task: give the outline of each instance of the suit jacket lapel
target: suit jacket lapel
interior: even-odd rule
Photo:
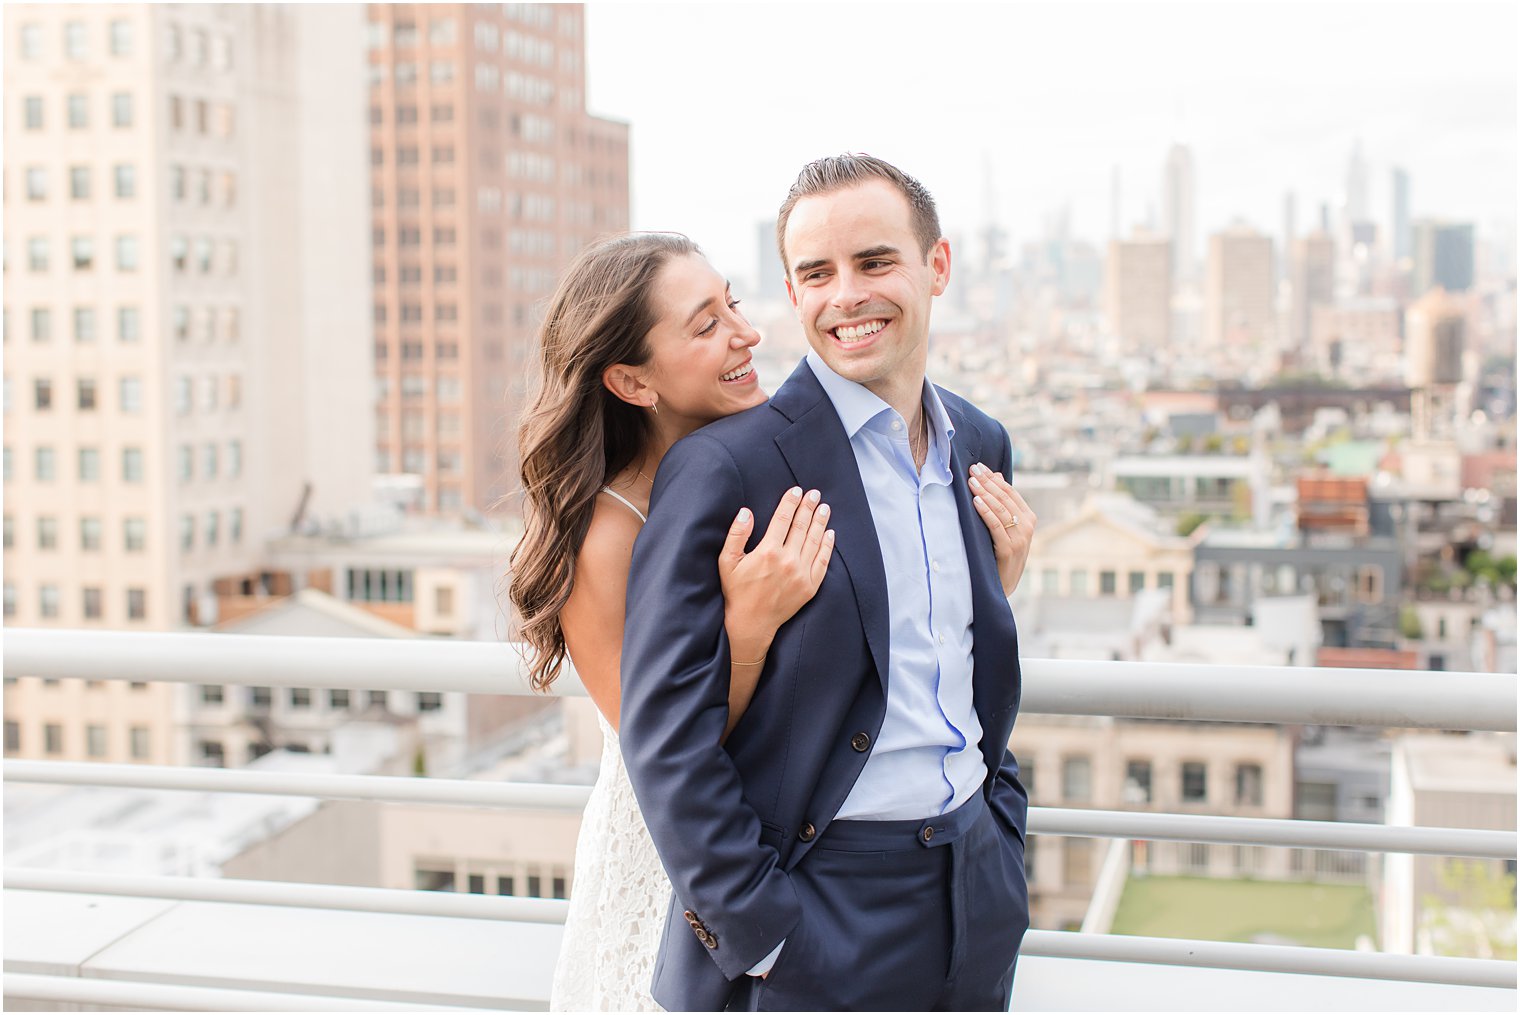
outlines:
[[[972,596],[973,672],[975,706],[984,729],[990,728],[990,717],[985,710],[990,703],[998,701],[995,685],[1005,679],[1016,649],[1009,609],[998,574],[995,553],[985,525],[973,504],[968,482],[970,466],[980,460],[982,434],[952,404],[946,392],[940,392],[956,428],[956,439],[952,442],[952,484],[968,560]],[[1003,747],[998,744],[993,755],[1001,759]],[[984,754],[988,753],[988,745],[984,742]]]
[[[887,675],[890,623],[885,572],[874,523],[852,447],[831,401],[804,360],[772,398],[771,405],[793,422],[774,439],[802,489],[819,489],[832,511],[831,522],[836,534],[835,556],[852,585],[870,651],[884,689]],[[764,534],[757,525],[756,535]]]

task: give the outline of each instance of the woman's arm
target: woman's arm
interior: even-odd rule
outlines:
[[[719,572],[725,600],[725,628],[730,645],[731,675],[725,741],[747,709],[757,687],[763,665],[776,631],[816,594],[826,572],[834,545],[834,533],[826,527],[831,512],[816,489],[805,494],[795,487],[783,496],[763,537],[752,552],[743,551],[755,521],[749,509],[742,509],[732,525],[719,558]]]

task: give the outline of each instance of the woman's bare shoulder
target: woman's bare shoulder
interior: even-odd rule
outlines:
[[[634,543],[642,526],[641,520],[625,505],[609,496],[600,493],[596,499],[594,513],[577,559],[577,585],[583,578],[598,581],[616,580],[621,584],[626,582]]]

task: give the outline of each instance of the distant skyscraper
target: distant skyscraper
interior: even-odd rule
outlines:
[[[1369,191],[1369,169],[1363,154],[1360,138],[1354,144],[1347,170],[1345,201],[1346,216],[1348,223],[1359,223],[1367,221],[1371,218]]]
[[[756,300],[773,301],[785,301],[787,297],[785,285],[785,274],[778,249],[775,219],[768,219],[757,223],[758,291],[755,295]]]
[[[1148,352],[1168,349],[1171,341],[1171,242],[1165,238],[1139,237],[1126,241],[1112,241],[1109,245],[1106,272],[1105,308],[1110,329],[1121,339],[1121,347],[1127,352]]]
[[[1231,345],[1260,346],[1270,343],[1275,329],[1274,298],[1275,283],[1273,239],[1247,226],[1236,226],[1211,236],[1205,291],[1205,340],[1210,346]]]
[[[1413,271],[1411,293],[1417,298],[1438,285],[1449,292],[1464,292],[1472,286],[1474,275],[1474,229],[1472,223],[1450,223],[1427,219],[1414,222],[1412,228]]]
[[[628,228],[628,124],[587,115],[585,107],[585,18],[582,4],[375,4],[368,5],[369,114],[373,220],[377,469],[420,477],[423,513],[513,511],[517,503],[500,498],[518,486],[516,423],[525,406],[534,350],[536,315],[566,264],[588,241]]]
[[[1411,255],[1410,204],[1410,182],[1408,172],[1400,167],[1395,167],[1392,172],[1392,243],[1393,255],[1396,260],[1401,260]]]
[[[1197,268],[1196,253],[1196,182],[1193,156],[1185,145],[1179,143],[1172,146],[1167,156],[1163,178],[1162,209],[1162,230],[1172,242],[1173,285],[1187,285],[1195,280]]]
[[[1335,278],[1335,244],[1331,233],[1316,231],[1294,241],[1291,251],[1293,331],[1292,340],[1301,357],[1307,357],[1314,307],[1331,305],[1334,300]]]
[[[1418,439],[1450,435],[1456,411],[1456,387],[1463,379],[1462,362],[1465,340],[1465,319],[1461,304],[1440,287],[1435,287],[1406,309],[1405,316],[1405,381],[1414,391],[1412,401],[1413,432]]]
[[[1286,252],[1292,251],[1297,238],[1296,231],[1296,196],[1291,190],[1284,194],[1282,232],[1279,242],[1279,248]],[[1285,257],[1278,260],[1278,280],[1282,281],[1288,277],[1290,271],[1289,258]]]

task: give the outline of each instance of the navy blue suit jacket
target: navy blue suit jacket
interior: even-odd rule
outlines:
[[[862,731],[875,743],[884,717],[889,631],[887,584],[874,525],[851,445],[831,402],[804,360],[769,402],[706,426],[673,446],[656,474],[649,519],[635,545],[629,582],[621,681],[620,739],[626,766],[654,843],[674,886],[674,897],[651,987],[656,1000],[670,1010],[722,1010],[738,980],[788,935],[802,914],[788,876],[836,814],[869,757],[850,743]],[[758,516],[750,546],[762,537],[773,508],[791,486],[820,490],[831,508],[836,550],[819,592],[776,634],[753,700],[726,743],[722,743],[731,673],[717,560],[729,528],[742,505]],[[954,485],[972,584],[974,705],[983,729],[984,795],[999,818],[1023,839],[1028,800],[1007,745],[1021,696],[1016,626],[1000,585],[991,538],[970,500],[966,479],[975,461],[1010,476],[1010,439],[1001,425],[960,398],[938,389],[956,430],[952,446]]]

